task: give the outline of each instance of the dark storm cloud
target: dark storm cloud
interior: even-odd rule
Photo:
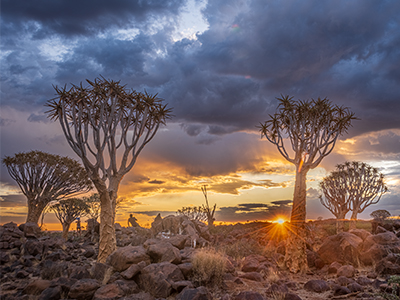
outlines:
[[[34,38],[41,38],[48,37],[49,34],[57,34],[66,36],[79,35],[89,35],[114,27],[125,28],[132,24],[145,23],[151,18],[156,16],[171,15],[176,15],[183,2],[182,0],[158,1],[122,0],[116,0],[112,2],[105,0],[97,0],[81,1],[77,0],[61,1],[43,0],[35,1],[23,0],[18,2],[10,0],[1,1],[2,18],[4,22],[2,26],[2,34],[7,34],[10,32],[29,30],[35,30]]]
[[[247,203],[239,204],[236,206],[226,207],[222,207],[216,211],[216,220],[224,222],[241,222],[251,220],[271,220],[275,219],[279,216],[289,217],[291,210],[291,200],[279,200],[267,204],[261,203]]]
[[[153,184],[161,184],[165,183],[165,181],[159,180],[155,180],[157,179],[148,181],[148,183]]]
[[[255,130],[256,125],[267,119],[268,113],[273,113],[277,104],[276,97],[282,94],[291,94],[297,99],[327,97],[335,103],[348,105],[362,120],[355,123],[349,135],[389,128],[399,128],[400,94],[400,42],[399,15],[400,5],[399,1],[286,1],[209,1],[202,14],[209,24],[208,30],[197,34],[198,40],[183,39],[173,42],[172,33],[180,18],[163,18],[177,14],[184,3],[180,1],[119,1],[111,3],[106,1],[79,3],[79,9],[71,2],[41,1],[41,5],[28,2],[2,1],[2,26],[6,52],[3,61],[7,76],[2,76],[2,91],[8,95],[6,104],[16,106],[20,101],[41,104],[53,95],[51,84],[62,85],[70,83],[78,84],[86,79],[93,79],[101,74],[107,78],[117,80],[131,88],[158,93],[174,108],[175,120],[186,124],[184,128],[189,135],[197,135],[205,129],[209,135],[222,135],[242,129]],[[36,36],[49,37],[48,33],[54,33],[69,50],[56,62],[47,59],[34,44],[32,36],[36,31]],[[119,40],[109,35],[100,36],[96,33],[110,28],[137,29],[139,34],[129,40]],[[213,144],[217,139],[202,136],[198,144]],[[150,26],[154,20],[165,20],[157,29]],[[15,29],[18,34],[7,35],[9,28]]]

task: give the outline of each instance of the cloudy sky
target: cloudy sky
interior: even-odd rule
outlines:
[[[184,206],[204,204],[201,186],[207,184],[210,203],[217,203],[217,222],[227,222],[270,219],[290,213],[295,171],[293,166],[284,160],[274,146],[261,137],[256,126],[274,113],[281,94],[304,100],[326,96],[335,104],[349,106],[359,119],[348,132],[341,137],[332,153],[315,169],[308,173],[307,215],[309,219],[333,217],[318,201],[318,182],[340,163],[355,160],[367,162],[385,174],[389,191],[377,205],[369,207],[360,217],[368,219],[374,209],[387,209],[394,215],[400,215],[400,9],[400,1],[380,0],[325,1],[205,0],[117,0],[57,1],[1,0],[1,119],[1,157],[35,149],[79,159],[68,146],[58,123],[53,123],[46,117],[44,103],[55,96],[54,87],[75,84],[101,76],[118,81],[132,89],[156,93],[172,107],[175,116],[144,149],[132,171],[121,182],[119,194],[123,200],[116,219],[125,226],[127,214],[135,213],[142,225],[149,224],[159,211],[165,216]],[[26,217],[26,200],[2,165],[0,191],[1,223],[12,221],[22,224]],[[47,223],[57,223],[53,216],[47,216]]]

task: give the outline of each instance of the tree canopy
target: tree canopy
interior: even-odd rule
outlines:
[[[107,258],[116,248],[116,243],[114,222],[119,184],[125,174],[131,170],[144,147],[155,135],[161,125],[165,124],[167,119],[172,117],[170,108],[156,95],[151,95],[146,92],[138,92],[134,90],[129,90],[118,81],[107,80],[103,78],[97,78],[93,81],[86,80],[90,86],[74,85],[68,89],[65,85],[63,88],[55,87],[57,97],[47,102],[49,109],[46,114],[53,120],[58,120],[65,136],[71,148],[79,156],[99,194],[101,206],[100,219],[100,236],[98,262],[105,262]]]
[[[28,211],[27,222],[33,222],[38,223],[40,215],[44,209],[51,201],[64,199],[78,194],[87,192],[92,188],[92,184],[84,168],[76,161],[68,157],[63,157],[39,151],[32,151],[24,153],[18,153],[13,156],[6,156],[2,161],[7,168],[10,175],[18,184],[23,194],[27,197],[28,205]]]

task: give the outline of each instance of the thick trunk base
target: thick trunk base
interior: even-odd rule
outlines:
[[[289,232],[289,234],[286,240],[286,249],[285,258],[284,262],[286,267],[288,268],[290,272],[295,273],[305,273],[309,270],[308,267],[306,251],[306,244],[304,239],[300,236],[293,232]]]

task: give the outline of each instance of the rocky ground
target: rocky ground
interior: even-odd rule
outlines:
[[[282,266],[285,249],[283,226],[259,222],[243,225],[217,226],[210,231],[203,223],[191,221],[181,216],[169,216],[163,219],[156,218],[151,229],[121,227],[116,223],[117,249],[104,264],[96,262],[98,243],[98,234],[95,227],[81,236],[72,235],[68,241],[64,241],[59,233],[40,232],[34,224],[22,224],[9,223],[0,227],[0,299],[70,299],[85,300],[116,299],[133,300],[172,299],[189,300],[198,299],[253,300],[273,299],[277,300],[316,299],[381,299],[392,291],[387,281],[391,275],[400,275],[400,222],[379,227],[376,234],[372,235],[368,230],[358,229],[330,236],[319,226],[310,224],[307,255],[309,270],[306,274],[291,274]],[[215,248],[224,260],[225,268],[220,281],[198,282],[192,258],[203,248]]]

